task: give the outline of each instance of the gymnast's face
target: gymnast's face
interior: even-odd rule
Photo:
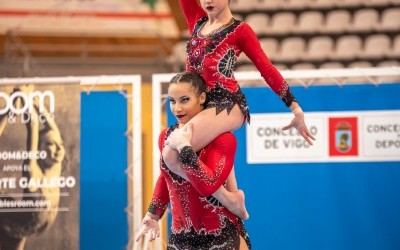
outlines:
[[[63,160],[65,156],[65,151],[63,143],[61,136],[57,131],[53,130],[50,130],[45,133],[41,135],[39,149],[44,150],[47,154],[47,158],[43,161],[47,164],[46,165],[50,166],[57,163],[61,163]]]
[[[229,8],[229,0],[200,0],[200,3],[204,11],[209,15],[217,15],[227,8]]]
[[[168,90],[168,94],[170,102],[170,109],[171,111],[177,119],[179,124],[182,125],[186,124],[193,117],[203,110],[203,103],[204,105],[206,95],[205,92],[199,94],[198,91],[191,83],[187,82],[179,82],[177,83],[170,83]]]

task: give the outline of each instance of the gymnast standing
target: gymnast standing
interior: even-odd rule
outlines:
[[[209,144],[198,152],[191,146],[192,126],[183,126],[204,109],[206,98],[206,87],[201,77],[195,73],[186,72],[177,75],[171,80],[168,90],[168,95],[170,102],[170,109],[177,119],[179,123],[163,130],[159,137],[159,147],[161,151],[165,145],[166,141],[179,152],[180,166],[175,173],[170,171],[161,158],[160,163],[161,171],[157,181],[148,211],[142,222],[141,230],[136,237],[137,242],[146,234],[150,234],[150,241],[154,240],[159,234],[159,226],[157,221],[163,216],[169,204],[171,205],[172,224],[167,249],[251,249],[249,237],[241,219],[228,210],[214,195],[222,185],[226,185],[226,189],[233,193],[238,191],[235,183],[225,183],[232,171],[236,149],[236,140],[234,135],[229,131],[218,136]],[[178,134],[172,132],[179,130]]]

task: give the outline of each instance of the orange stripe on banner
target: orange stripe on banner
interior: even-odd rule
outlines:
[[[138,18],[155,19],[164,19],[172,17],[170,13],[142,13],[128,12],[124,13],[120,12],[116,13],[108,12],[94,12],[84,11],[86,12],[80,11],[65,11],[43,10],[36,10],[32,11],[22,10],[0,10],[0,15],[15,16],[41,15],[42,16],[59,16],[82,17],[87,17],[110,18],[119,18],[134,19]]]

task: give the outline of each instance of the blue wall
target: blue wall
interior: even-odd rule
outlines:
[[[238,153],[234,164],[239,185],[246,193],[246,204],[251,217],[245,224],[250,234],[254,249],[291,250],[353,250],[357,249],[370,250],[391,250],[400,249],[400,162],[307,163],[297,164],[246,164],[245,126],[235,132],[238,142]],[[400,110],[399,96],[400,84],[391,84],[378,86],[368,85],[328,86],[297,87],[291,88],[304,110],[313,112],[330,111],[381,110]],[[243,88],[252,113],[287,112],[289,111],[268,88]]]
[[[127,193],[128,189],[127,178],[125,171],[128,165],[127,158],[127,139],[125,135],[127,128],[127,103],[125,97],[114,90],[113,92],[91,92],[89,96],[85,93],[81,93],[81,134],[80,199],[80,250],[94,250],[125,249],[128,242],[128,223],[126,210],[128,198]]]
[[[400,250],[400,162],[364,162],[280,164],[246,164],[246,130],[244,126],[235,132],[238,142],[238,147],[235,165],[235,169],[239,187],[245,191],[247,208],[251,218],[244,222],[251,238],[253,249],[259,250]],[[304,110],[311,112],[332,111],[381,110],[400,110],[399,94],[400,84],[383,84],[379,86],[367,85],[327,86],[291,87]],[[263,87],[243,88],[252,113],[290,112],[270,89]],[[175,118],[169,113],[168,119],[170,123],[176,123]]]

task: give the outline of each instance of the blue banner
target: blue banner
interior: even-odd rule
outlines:
[[[125,249],[128,242],[128,217],[125,209],[128,204],[128,178],[125,172],[128,166],[128,142],[125,134],[127,130],[127,99],[117,91],[103,92],[94,91],[89,94],[81,93],[82,103],[81,112],[82,116],[81,131],[82,131],[81,150],[81,195],[80,210],[81,214],[80,223],[80,250],[105,249]]]

